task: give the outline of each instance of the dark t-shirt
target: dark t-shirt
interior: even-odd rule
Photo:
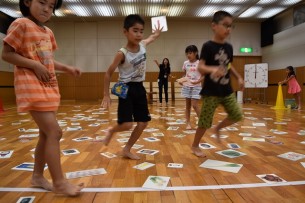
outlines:
[[[168,67],[164,68],[166,67],[162,64],[160,64],[159,67],[160,71],[159,74],[158,79],[163,80],[167,80],[170,73],[170,67]]]
[[[201,50],[200,59],[205,60],[205,64],[209,66],[219,66],[225,69],[226,73],[223,77],[217,78],[211,78],[211,74],[208,74],[205,76],[203,88],[200,93],[201,95],[214,96],[221,96],[221,97],[230,95],[233,91],[231,86],[230,75],[230,64],[233,60],[233,49],[232,45],[228,43],[221,44],[211,41],[207,41],[209,42],[204,43]]]

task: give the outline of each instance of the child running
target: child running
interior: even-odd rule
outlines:
[[[53,53],[57,46],[54,36],[51,30],[44,25],[51,17],[55,10],[61,8],[62,0],[20,0],[19,3],[21,12],[25,18],[17,18],[10,26],[4,40],[4,44],[2,54],[2,59],[10,63],[15,65],[14,72],[14,83],[17,107],[18,112],[24,112],[29,111],[39,129],[39,139],[35,151],[35,163],[31,183],[34,187],[40,187],[55,193],[71,196],[75,196],[79,194],[83,187],[83,183],[78,185],[72,185],[65,179],[62,170],[60,160],[60,148],[59,141],[62,136],[62,131],[56,119],[56,112],[59,106],[60,100],[60,96],[57,79],[56,80],[55,70],[64,71],[75,76],[80,76],[80,70],[70,66],[55,61],[53,57]],[[47,163],[52,179],[52,184],[47,180],[43,174],[46,163]]]
[[[143,81],[145,80],[146,64],[146,46],[156,40],[160,36],[161,30],[159,22],[152,35],[151,34],[148,38],[143,40],[144,24],[144,20],[139,15],[133,14],[126,17],[124,21],[124,34],[127,39],[127,45],[119,50],[116,54],[112,63],[109,67],[105,75],[104,82],[104,95],[102,103],[102,107],[106,108],[110,107],[111,102],[109,92],[110,80],[112,75],[117,67],[119,71],[119,80],[129,86],[126,100],[119,97],[118,110],[118,120],[116,125],[108,129],[105,139],[101,140],[106,146],[109,143],[114,133],[128,130],[133,127],[133,122],[137,122],[136,126],[133,130],[129,139],[121,154],[124,157],[132,159],[140,159],[140,157],[130,152],[131,148],[139,138],[151,119],[147,104],[146,91],[143,85]]]
[[[200,72],[205,75],[204,84],[201,93],[203,100],[203,104],[194,140],[192,146],[192,150],[195,155],[199,157],[205,157],[205,154],[199,149],[199,143],[206,130],[212,126],[212,122],[215,111],[220,103],[228,114],[228,116],[215,127],[215,131],[218,141],[220,141],[219,136],[219,130],[241,120],[242,118],[242,112],[237,102],[230,83],[230,74],[232,73],[238,80],[240,89],[244,89],[244,81],[232,65],[233,57],[233,46],[225,41],[232,29],[232,24],[233,20],[231,15],[224,11],[217,11],[214,15],[212,21],[212,30],[214,31],[214,35],[213,39],[203,44],[200,56],[199,69]]]

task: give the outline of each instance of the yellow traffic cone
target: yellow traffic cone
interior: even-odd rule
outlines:
[[[284,106],[284,102],[282,90],[282,85],[279,85],[278,90],[276,102],[276,105],[273,107],[271,108],[276,110],[281,109],[286,109],[285,104]]]

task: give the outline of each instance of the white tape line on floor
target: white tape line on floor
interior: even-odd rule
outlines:
[[[182,186],[172,187],[168,187],[163,191],[175,191],[184,190],[182,191],[200,190],[231,189],[251,188],[258,187],[271,187],[286,186],[290,186],[305,185],[305,181],[293,181],[289,182],[277,183],[272,184],[264,183],[240,184],[222,185],[217,185],[195,186]],[[130,192],[151,191],[159,191],[161,190],[152,189],[148,189],[140,187],[126,187],[124,188],[114,187],[112,188],[85,188],[81,191],[84,192]],[[0,192],[50,192],[45,190],[37,188],[16,188],[4,187],[0,187]]]

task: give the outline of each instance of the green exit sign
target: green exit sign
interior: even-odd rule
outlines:
[[[252,53],[253,51],[253,49],[252,48],[242,47],[241,49],[240,47],[240,52],[243,53]]]

